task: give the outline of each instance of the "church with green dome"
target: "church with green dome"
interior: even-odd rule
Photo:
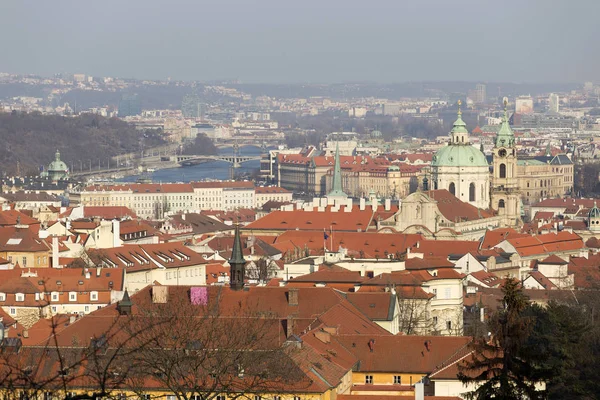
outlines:
[[[65,180],[69,178],[69,170],[66,164],[60,158],[60,152],[57,150],[55,154],[55,159],[49,164],[47,169],[41,173],[41,178],[48,179],[54,182],[61,180]]]
[[[470,143],[468,130],[463,120],[459,101],[458,116],[450,133],[450,140],[448,144],[437,151],[432,159],[431,168],[431,184],[433,189],[445,189],[461,200],[481,209],[488,209],[490,205],[489,191],[490,183],[490,170],[488,162],[484,154]]]

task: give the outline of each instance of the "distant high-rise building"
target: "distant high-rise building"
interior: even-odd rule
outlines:
[[[199,118],[204,119],[206,111],[206,105],[200,102],[200,98],[194,93],[188,94],[183,97],[181,109],[182,113],[185,118]]]
[[[558,113],[559,111],[559,98],[558,94],[552,93],[551,93],[549,97],[549,111],[552,112]]]
[[[583,88],[585,93],[588,94],[593,92],[594,88],[594,86],[592,82],[585,82],[584,84],[584,88]]]
[[[118,112],[119,117],[135,116],[141,114],[141,104],[137,94],[132,95],[123,95],[119,103]]]
[[[480,104],[485,103],[486,99],[487,99],[486,90],[486,85],[481,83],[476,85],[474,95],[475,95],[473,100],[476,104]]]
[[[533,101],[532,97],[529,95],[527,96],[518,96],[515,101],[515,113],[520,114],[529,114],[533,113]]]

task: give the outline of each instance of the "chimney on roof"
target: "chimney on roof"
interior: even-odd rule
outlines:
[[[424,395],[424,383],[420,381],[421,382],[417,382],[414,386],[415,396],[415,400],[424,400],[425,396]]]
[[[293,315],[288,315],[286,322],[286,336],[289,337],[293,335],[294,333],[294,319]]]
[[[291,306],[298,306],[298,289],[296,288],[290,288],[287,294],[288,300],[288,305]]]
[[[91,278],[91,275],[88,269],[86,267],[85,272],[85,279],[88,280]]]
[[[385,211],[390,211],[391,209],[391,199],[387,198],[386,200],[385,198]]]
[[[59,237],[56,236],[52,237],[52,268],[59,268],[59,257],[58,242],[58,238]]]
[[[99,265],[96,269],[96,277],[100,277],[101,275],[101,269],[102,269]]]
[[[166,304],[168,300],[168,286],[152,286],[152,302],[155,304]]]
[[[122,243],[120,237],[120,221],[116,219],[112,221],[113,239],[113,248],[120,247]]]
[[[361,197],[359,203],[359,207],[360,211],[364,211],[365,209],[366,202],[364,198]]]

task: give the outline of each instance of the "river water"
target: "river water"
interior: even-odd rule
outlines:
[[[157,170],[149,175],[152,181],[156,183],[161,182],[165,183],[176,182],[184,182],[208,180],[225,180],[230,179],[230,163],[223,161],[212,161],[192,166]],[[253,172],[260,168],[260,160],[252,160],[247,162],[242,163],[240,168],[235,172],[239,175]],[[241,146],[239,152],[239,156],[257,156],[261,155],[262,151],[260,147],[252,146]],[[141,176],[137,175],[131,175],[118,180],[121,182],[134,182]],[[219,155],[233,155],[233,147],[229,147],[219,149]]]

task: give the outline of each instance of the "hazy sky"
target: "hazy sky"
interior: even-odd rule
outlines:
[[[600,0],[510,0],[502,1],[480,0],[213,0],[112,0],[94,1],[0,0],[0,72],[50,74],[58,72],[79,72],[93,75],[143,78],[205,80],[238,78],[243,82],[335,82],[356,81],[401,82],[419,80],[511,81],[520,82],[600,82]]]

